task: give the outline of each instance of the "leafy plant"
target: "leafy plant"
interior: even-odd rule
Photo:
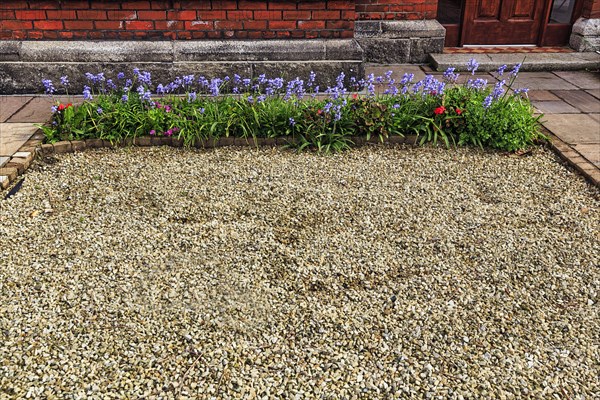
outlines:
[[[111,80],[102,74],[85,74],[88,82],[83,91],[84,101],[81,105],[55,103],[51,124],[42,127],[48,142],[94,138],[116,141],[148,135],[179,137],[187,145],[228,136],[247,138],[292,136],[297,150],[311,148],[324,153],[341,151],[353,146],[352,137],[379,138],[382,142],[391,135],[417,134],[420,144],[443,142],[446,146],[459,145],[487,146],[510,151],[522,149],[541,137],[538,121],[526,96],[526,90],[512,88],[520,67],[519,63],[507,74],[509,83],[504,78],[506,65],[497,70],[498,82],[492,85],[482,79],[469,79],[462,85],[456,84],[458,77],[453,68],[448,69],[441,80],[430,74],[420,81],[413,82],[414,75],[406,73],[398,83],[391,76],[391,71],[379,78],[372,75],[360,80],[340,74],[334,85],[321,92],[313,72],[306,81],[296,78],[289,81],[278,78],[268,79],[264,74],[252,79],[238,76],[209,79],[192,75],[180,77],[167,84],[154,85],[149,72],[134,70],[130,79],[121,72]],[[56,91],[53,81],[43,80],[46,93],[52,96]],[[468,66],[469,72],[474,75],[478,65],[473,59]],[[68,93],[69,77],[61,77],[61,85]]]

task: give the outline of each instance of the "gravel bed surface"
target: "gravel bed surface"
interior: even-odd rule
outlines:
[[[336,155],[297,154],[281,149],[218,149],[202,151],[161,148],[101,150],[58,156],[33,165],[19,194],[0,202],[0,398],[154,398],[243,399],[550,398],[590,399],[600,395],[600,192],[560,164],[554,155],[540,148],[526,158],[470,149],[367,147]]]

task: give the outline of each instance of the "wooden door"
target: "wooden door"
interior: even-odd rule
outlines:
[[[545,3],[549,0],[466,0],[465,4],[461,44],[476,45],[537,44],[545,15]]]

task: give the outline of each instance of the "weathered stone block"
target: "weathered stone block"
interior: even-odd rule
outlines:
[[[54,148],[53,144],[42,144],[41,149],[41,154],[45,156],[50,155],[54,153]]]
[[[0,175],[5,176],[7,176],[10,181],[12,181],[17,178],[17,177],[19,173],[17,168],[5,166],[6,167],[0,168]]]
[[[570,47],[580,52],[589,52],[600,51],[600,18],[587,19],[585,18],[579,18],[573,26],[570,41]]]
[[[134,140],[134,144],[137,146],[144,146],[144,147],[153,145],[152,144],[151,137],[145,136],[141,136],[143,137],[136,137]]]
[[[84,142],[86,142],[86,147],[89,148],[102,148],[103,146],[103,140],[101,139],[88,139]]]
[[[54,152],[57,153],[67,153],[72,152],[72,145],[70,141],[59,141],[61,142],[54,143]]]
[[[72,151],[76,152],[85,150],[86,146],[86,142],[82,140],[77,140],[79,141],[71,141]]]

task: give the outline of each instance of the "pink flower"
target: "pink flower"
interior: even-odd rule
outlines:
[[[155,135],[156,131],[154,130],[150,130],[149,133],[151,135]]]

